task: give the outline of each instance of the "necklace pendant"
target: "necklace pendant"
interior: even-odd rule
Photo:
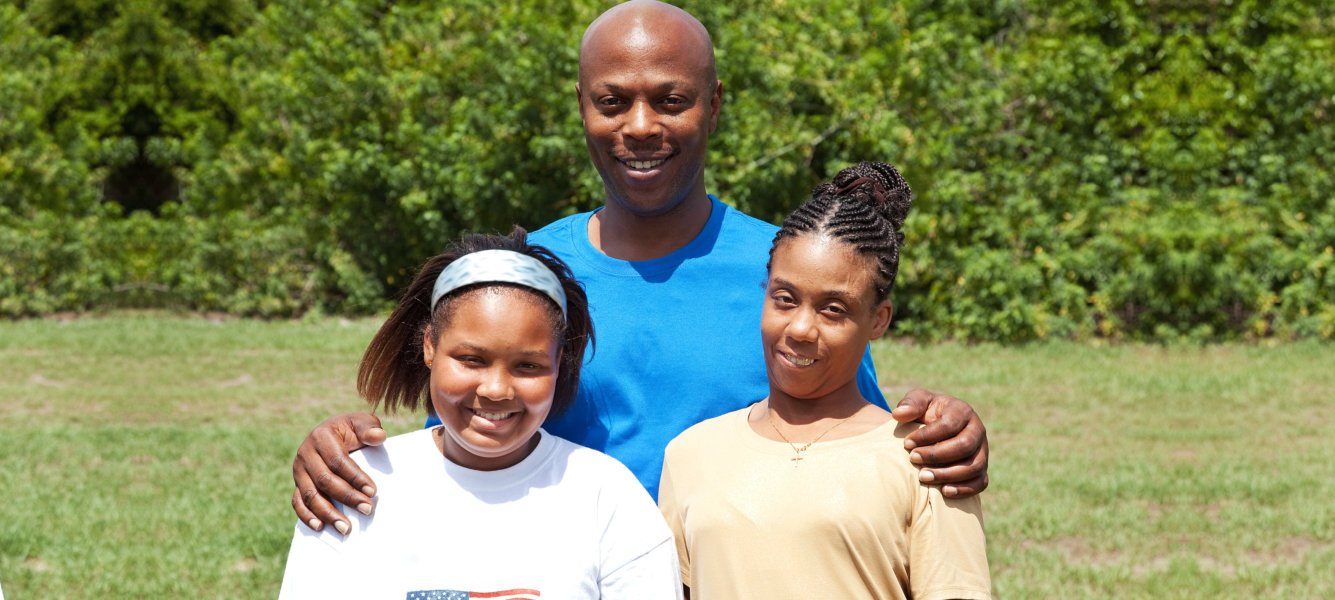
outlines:
[[[795,464],[799,461],[803,460],[804,457],[800,455],[791,458],[790,461],[794,463]]]

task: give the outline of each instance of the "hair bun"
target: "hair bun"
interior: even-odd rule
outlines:
[[[912,203],[912,192],[908,183],[893,165],[877,162],[863,162],[838,172],[832,181],[824,184],[817,188],[817,192],[832,195],[860,200],[869,204],[886,218],[896,232],[900,232]]]

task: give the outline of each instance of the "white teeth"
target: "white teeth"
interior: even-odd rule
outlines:
[[[474,413],[486,419],[494,421],[503,420],[511,416],[516,413],[511,412],[503,413],[493,413],[477,409],[472,409]]]
[[[626,164],[632,168],[637,169],[649,169],[657,166],[663,162],[663,160],[643,161],[632,161],[625,161]]]
[[[800,358],[796,356],[789,354],[785,353],[785,357],[790,361],[795,364],[799,366],[808,366],[814,363],[815,359],[813,358]]]

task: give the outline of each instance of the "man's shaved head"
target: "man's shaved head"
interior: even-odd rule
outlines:
[[[712,42],[704,26],[691,15],[676,7],[653,0],[633,0],[606,11],[587,28],[580,47],[579,78],[576,89],[590,157],[603,179],[608,210],[600,212],[598,223],[615,218],[632,219],[677,215],[692,222],[691,228],[702,226],[712,210],[703,174],[709,135],[714,131],[722,99],[722,86],[716,75]]]
[[[655,0],[632,0],[608,9],[590,24],[583,36],[580,47],[580,75],[582,83],[588,59],[617,46],[634,45],[648,50],[659,40],[670,37],[674,38],[697,66],[703,78],[710,85],[717,81],[713,44],[708,31],[699,20],[680,8]]]

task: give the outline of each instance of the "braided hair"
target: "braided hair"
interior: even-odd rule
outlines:
[[[895,167],[885,163],[863,162],[839,172],[831,181],[820,184],[813,190],[812,197],[788,216],[775,236],[770,252],[771,261],[775,250],[783,240],[807,233],[824,234],[850,245],[861,255],[875,260],[876,274],[873,281],[877,304],[888,298],[896,277],[904,235],[901,230],[912,203],[912,193],[909,185]]]

